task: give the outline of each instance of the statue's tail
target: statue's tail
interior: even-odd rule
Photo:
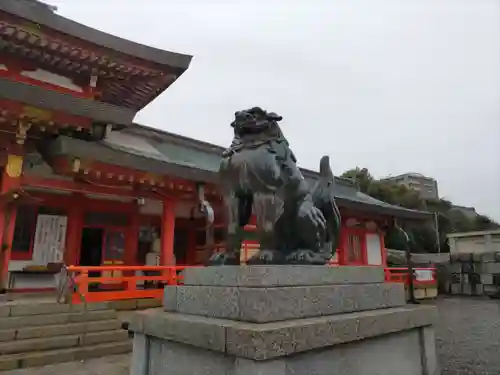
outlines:
[[[321,179],[325,182],[329,182],[334,185],[334,177],[333,173],[331,169],[329,156],[326,155],[321,158],[320,163],[320,179]]]
[[[340,213],[335,201],[334,189],[335,183],[335,178],[331,169],[329,156],[323,156],[320,161],[320,169],[319,178],[312,192],[313,201],[316,207],[321,210],[327,221],[329,238],[329,243],[330,241],[334,252],[338,244],[341,222],[341,218]]]

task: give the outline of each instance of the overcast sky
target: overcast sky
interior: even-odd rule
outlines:
[[[412,171],[437,178],[441,195],[457,204],[473,206],[480,212],[500,220],[500,0],[225,0],[48,0],[59,7],[60,14],[113,34],[160,48],[195,55],[191,67],[173,86],[139,114],[137,122],[221,145],[228,145],[232,136],[229,125],[235,110],[258,105],[284,116],[282,128],[303,167],[317,170],[320,157],[329,153],[335,174],[356,166],[368,168],[377,178]]]

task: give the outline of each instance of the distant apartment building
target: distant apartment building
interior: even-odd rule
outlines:
[[[439,199],[438,186],[437,182],[435,179],[416,173],[406,173],[396,176],[392,176],[382,179],[388,181],[392,181],[399,184],[402,184],[419,192],[422,198],[429,199]]]

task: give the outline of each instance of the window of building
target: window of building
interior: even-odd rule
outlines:
[[[15,226],[12,245],[12,259],[31,259],[32,242],[36,225],[37,207],[33,206],[19,206],[17,209],[17,213]]]
[[[366,241],[367,263],[370,265],[382,265],[383,260],[382,257],[382,251],[380,239],[380,235],[377,233],[366,233]]]
[[[359,264],[363,263],[364,259],[363,248],[363,237],[359,234],[348,234],[346,244],[346,250],[345,248],[346,255],[346,259],[348,264]]]
[[[39,214],[48,215],[67,215],[63,210],[56,208],[25,205],[21,205],[17,207],[16,221],[13,235],[12,248],[12,260],[30,260],[32,257],[33,243],[36,227],[37,217]]]

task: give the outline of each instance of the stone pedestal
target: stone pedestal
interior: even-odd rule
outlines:
[[[434,375],[439,374],[436,357],[433,324],[437,316],[436,308],[428,306],[406,306],[403,285],[385,283],[382,268],[368,267],[277,266],[228,267],[191,268],[185,271],[185,285],[165,288],[164,310],[152,310],[136,314],[130,327],[135,333],[131,375],[254,375]]]

